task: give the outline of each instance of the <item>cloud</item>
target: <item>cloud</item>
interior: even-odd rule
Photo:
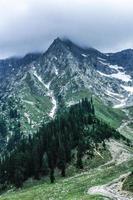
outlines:
[[[40,51],[45,51],[55,37],[67,37],[78,44],[84,46],[92,46],[104,52],[115,51],[126,48],[133,48],[133,28],[132,24],[133,14],[133,4],[132,0],[48,0],[0,0],[0,57],[4,57],[16,55],[22,55],[29,52]]]

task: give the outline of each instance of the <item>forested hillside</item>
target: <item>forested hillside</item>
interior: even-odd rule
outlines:
[[[105,149],[105,141],[113,137],[116,139],[124,138],[117,131],[98,119],[95,115],[95,110],[92,98],[89,102],[87,98],[83,98],[78,104],[74,105],[69,108],[64,107],[63,102],[61,105],[56,118],[47,124],[43,125],[38,131],[35,135],[23,136],[21,140],[17,143],[14,142],[12,149],[7,146],[7,149],[10,149],[7,154],[1,157],[0,168],[0,182],[5,186],[13,183],[17,187],[21,187],[24,181],[30,177],[35,177],[33,178],[38,179],[43,176],[50,176],[51,183],[53,183],[55,179],[54,171],[57,167],[60,171],[62,177],[66,176],[66,169],[69,163],[76,157],[76,168],[83,169],[83,164],[82,159],[85,153],[90,160],[94,155],[94,151],[98,149],[100,142]]]

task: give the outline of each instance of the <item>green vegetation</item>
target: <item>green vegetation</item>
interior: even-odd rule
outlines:
[[[91,196],[87,194],[87,190],[92,186],[105,184],[114,179],[119,177],[122,174],[126,173],[130,170],[132,169],[132,163],[130,160],[130,162],[122,164],[117,166],[113,166],[101,169],[101,170],[94,169],[84,172],[83,170],[82,172],[75,175],[71,175],[71,177],[62,178],[58,178],[55,183],[56,184],[51,184],[50,185],[49,180],[45,179],[35,182],[37,181],[30,182],[30,180],[24,185],[23,189],[7,192],[0,196],[0,200],[52,200],[82,200],[104,200],[104,198],[98,195],[99,196]]]
[[[96,112],[96,115],[101,119],[111,126],[115,128],[118,128],[120,126],[123,119],[126,119],[126,115],[125,114],[122,110],[118,109],[115,109],[110,106],[103,105],[102,101],[96,97],[94,99],[94,103],[96,110],[95,108]]]
[[[93,95],[93,101],[95,108],[95,113],[98,118],[102,120],[106,123],[115,128],[117,128],[121,125],[122,121],[122,120],[127,118],[125,114],[122,110],[118,109],[115,109],[111,107],[113,106],[104,105],[102,101],[98,97]],[[86,97],[91,98],[92,95],[89,90],[85,89],[84,89],[75,93],[71,93],[69,92],[66,97],[67,101],[73,101],[77,102],[81,99]]]
[[[128,191],[133,192],[133,171],[126,179],[124,182],[122,189]]]
[[[32,92],[29,85],[25,83],[25,88],[24,86],[20,93],[20,96],[25,105],[21,111],[23,112],[23,117],[24,116],[26,115],[24,113],[28,113],[28,114],[31,120],[32,119],[31,123],[26,123],[28,118],[24,117],[22,121],[23,125],[23,129],[26,131],[31,131],[31,130],[35,132],[38,128],[44,121],[47,122],[48,120],[48,114],[50,111],[52,107],[52,104],[50,98],[46,96],[39,94],[41,95],[34,93],[36,92]]]
[[[130,128],[133,129],[133,123],[132,121],[129,125]]]
[[[6,136],[7,132],[6,122],[3,117],[0,117],[0,137],[4,137],[3,138]]]
[[[133,115],[133,106],[127,108],[129,111],[129,113],[132,117]]]
[[[77,159],[75,165],[78,169],[84,169],[84,156],[86,156],[88,160],[92,159],[95,155],[95,152],[100,149],[100,143],[105,149],[105,139],[113,138],[120,139],[120,134],[112,128],[103,122],[96,118],[95,111],[92,99],[90,101],[86,98],[77,104],[69,108],[69,110],[65,109],[63,102],[60,102],[62,106],[58,112],[57,118],[47,124],[42,126],[32,139],[30,134],[28,138],[22,136],[20,141],[20,135],[16,138],[18,136],[18,132],[9,143],[7,147],[11,152],[6,155],[1,159],[0,168],[0,180],[1,184],[7,183],[16,185],[16,187],[21,187],[24,181],[30,177],[34,177],[36,179],[40,179],[40,177],[49,175],[51,183],[55,182],[55,169],[59,169],[62,177],[66,177],[66,171],[67,165],[71,163],[73,159]],[[11,149],[13,145],[15,149]]]
[[[31,199],[40,200],[56,200],[60,199],[71,200],[103,200],[104,198],[100,196],[91,196],[86,193],[89,187],[99,184],[103,184],[116,178],[121,174],[127,172],[132,169],[132,162],[125,163],[118,166],[113,165],[104,167],[97,169],[98,166],[103,165],[111,159],[110,152],[106,149],[105,140],[113,137],[117,139],[124,138],[120,136],[120,134],[104,122],[100,120],[103,117],[98,116],[98,110],[95,109],[96,105],[99,107],[99,113],[101,107],[100,102],[95,99],[89,101],[85,98],[77,104],[66,109],[63,101],[60,102],[60,107],[56,119],[41,127],[37,133],[33,138],[29,135],[29,137],[22,137],[20,141],[15,140],[19,138],[14,137],[13,143],[9,144],[11,147],[14,142],[14,150],[9,153],[2,158],[0,164],[0,182],[3,189],[7,188],[7,189],[14,185],[19,188],[23,188],[18,190],[13,187],[13,191],[1,195],[0,200],[33,200]],[[107,111],[105,108],[103,116],[110,114],[108,109]],[[14,112],[10,114],[14,116]],[[48,174],[50,178],[49,181]]]

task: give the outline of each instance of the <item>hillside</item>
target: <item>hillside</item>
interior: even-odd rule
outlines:
[[[129,172],[133,170],[132,165],[133,161],[127,161],[130,157],[132,152],[130,148],[128,151],[126,150],[129,155],[129,158],[125,160],[125,162],[122,161],[118,163],[120,164],[114,165],[117,160],[112,163],[113,164],[108,163],[107,165],[101,165],[103,166],[97,168],[87,169],[83,171],[78,172],[73,171],[73,168],[68,169],[68,172],[69,176],[64,179],[65,178],[59,178],[57,179],[55,184],[51,185],[47,179],[43,179],[40,181],[34,181],[30,180],[26,183],[25,184],[23,189],[19,190],[14,190],[12,189],[6,193],[0,196],[0,200],[31,200],[33,199],[38,200],[36,199],[47,200],[53,199],[57,200],[59,199],[72,200],[76,199],[91,200],[103,200],[106,198],[104,197],[109,197],[118,199],[120,198],[124,200],[131,200],[132,198],[131,193],[129,196],[128,192],[124,192],[120,191],[119,184],[121,180],[120,176],[124,174],[126,178],[122,178],[122,182],[125,180],[128,175]],[[106,193],[102,190],[100,191],[102,192],[91,189],[94,186],[106,184],[110,183],[115,179],[117,179],[118,187],[117,189],[115,185],[116,191],[113,191],[112,196],[110,195],[112,194],[107,193],[107,189],[106,188]],[[98,160],[104,160],[99,156],[97,154],[97,160],[96,158],[93,160],[96,165],[96,163],[101,164]],[[118,157],[117,158],[118,160],[121,159],[119,153],[120,148],[117,153]],[[118,144],[116,142],[116,149]],[[113,155],[115,154],[112,151]],[[123,145],[123,149],[125,148]],[[106,160],[105,156],[104,159]],[[102,156],[104,156],[103,153]]]
[[[25,182],[22,189],[17,191],[14,187],[8,187],[10,188],[8,192],[1,195],[0,199],[4,200],[9,199],[9,200],[18,199],[27,199],[29,200],[34,198],[37,199],[67,199],[95,199],[100,200],[105,198],[101,197],[103,196],[111,198],[115,198],[119,197],[124,200],[128,200],[132,199],[132,195],[126,192],[121,191],[120,185],[125,181],[132,170],[133,159],[132,154],[133,153],[132,148],[124,144],[123,138],[121,138],[121,143],[117,138],[117,142],[113,139],[106,141],[106,148],[100,145],[100,137],[107,139],[104,131],[102,132],[97,132],[102,135],[97,137],[99,142],[98,144],[99,148],[94,149],[94,156],[88,160],[86,159],[87,153],[83,154],[82,160],[84,168],[76,168],[76,158],[73,159],[71,163],[67,166],[66,171],[66,177],[60,177],[60,168],[56,168],[54,173],[56,178],[54,185],[51,185],[49,180],[46,175],[37,181],[31,178]],[[18,160],[14,159],[14,164],[11,159],[13,158],[9,159],[10,164],[4,164],[4,166],[10,166],[9,170],[10,170],[13,163],[14,167],[17,163],[17,169],[19,169],[19,162],[17,154],[18,154],[17,149],[14,155]],[[86,121],[87,110],[83,107],[88,105],[83,100],[82,114],[84,109],[85,117],[83,121]],[[78,109],[77,105],[70,107],[70,113],[77,112],[75,109]],[[106,126],[106,131],[108,130],[110,133],[110,128]],[[112,137],[120,138],[116,134]],[[116,188],[110,191],[110,188],[114,188],[114,183]],[[76,123],[79,123],[77,116]],[[80,137],[80,145],[81,143],[82,137]],[[19,181],[21,177],[18,173]],[[89,115],[89,121],[92,120]],[[84,138],[84,141],[87,141],[87,138]],[[34,150],[34,159],[36,154]],[[24,165],[21,161],[21,167]],[[13,178],[13,172],[11,169],[12,176]],[[26,151],[25,147],[22,151]],[[8,175],[8,167],[6,170]],[[39,141],[39,148],[41,144]],[[90,126],[92,122],[89,122]],[[18,162],[15,164],[15,160]],[[80,121],[82,121],[81,118],[80,116]],[[88,131],[88,136],[90,134]],[[94,135],[97,134],[93,132]],[[24,143],[22,144],[26,147]],[[33,147],[36,145],[34,143]],[[17,148],[21,149],[19,146]],[[42,128],[41,131],[39,134],[42,132]],[[67,140],[64,141],[67,143]],[[87,151],[89,150],[87,147]],[[101,185],[97,187],[97,185]],[[26,165],[26,159],[25,162]]]

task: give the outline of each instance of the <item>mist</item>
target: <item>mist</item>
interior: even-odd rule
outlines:
[[[56,37],[67,38],[71,40],[77,44],[81,46],[89,47],[93,47],[103,52],[114,52],[129,48],[133,48],[133,27],[132,23],[133,19],[133,0],[64,0],[19,0],[1,0],[0,3],[0,58],[3,58],[13,56],[20,56],[30,52],[44,52]]]

